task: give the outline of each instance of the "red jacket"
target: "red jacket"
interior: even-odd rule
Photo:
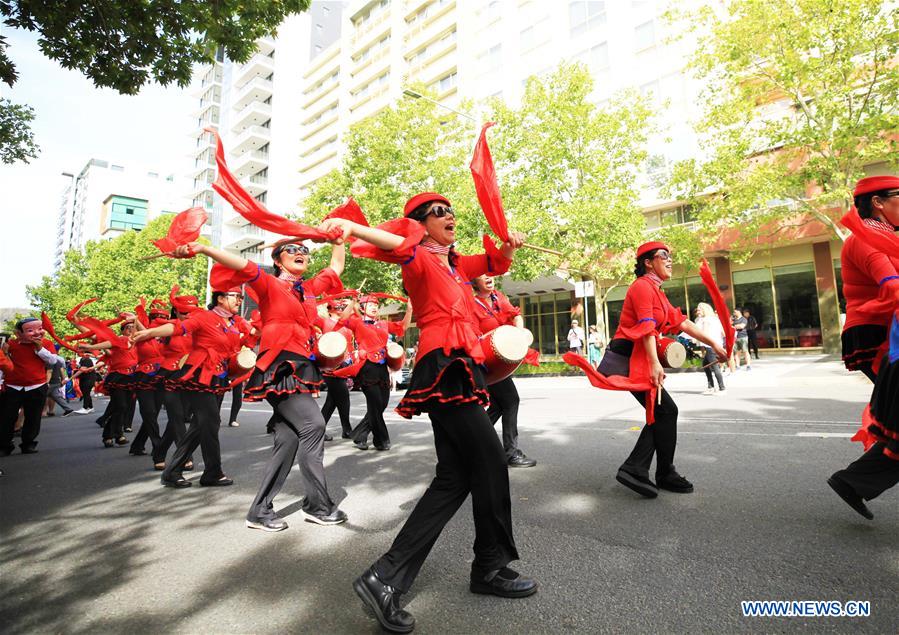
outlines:
[[[648,334],[656,332],[664,334],[677,332],[680,326],[686,319],[679,309],[673,307],[657,282],[653,281],[647,274],[636,279],[630,286],[626,294],[617,328],[614,337],[636,341]]]
[[[234,284],[247,283],[258,296],[260,313],[263,321],[259,347],[261,354],[257,361],[257,368],[264,372],[281,351],[287,351],[307,357],[311,357],[314,340],[313,325],[318,318],[315,296],[336,293],[344,289],[335,271],[327,267],[313,278],[292,284],[264,272],[257,263],[250,261],[245,268],[233,276]]]
[[[8,342],[8,357],[14,368],[4,374],[4,383],[8,385],[23,386],[39,385],[47,383],[47,368],[45,362],[38,357],[35,346],[29,343],[24,343],[17,339],[13,339]],[[55,354],[52,348],[45,343],[43,347]]]
[[[189,365],[193,368],[202,368],[198,379],[200,383],[209,384],[213,376],[221,376],[227,372],[229,360],[241,350],[241,331],[243,318],[236,316],[225,318],[210,310],[194,311],[186,320],[176,322],[176,333],[192,335],[192,347],[185,365]]]
[[[352,330],[359,350],[360,359],[365,359],[374,363],[386,363],[386,349],[389,334],[400,337],[405,333],[405,329],[401,323],[382,320],[378,320],[374,322],[368,322],[357,316],[352,316],[338,323]]]
[[[494,291],[486,298],[475,295],[476,314],[478,318],[481,332],[487,333],[502,325],[512,325],[515,317],[520,315],[520,310],[514,306],[502,292]]]
[[[192,335],[183,333],[182,329],[178,329],[176,324],[176,333],[162,341],[162,358],[161,367],[168,370],[177,370],[179,367],[180,360],[192,350]]]
[[[843,293],[846,300],[846,318],[844,329],[864,324],[889,326],[892,315],[895,301],[891,294],[882,293],[882,285],[888,280],[899,278],[899,255],[889,256],[867,245],[852,233],[844,243],[841,252],[841,262],[843,285]],[[887,233],[894,233],[890,226],[873,219],[865,219],[864,222],[873,229]]]

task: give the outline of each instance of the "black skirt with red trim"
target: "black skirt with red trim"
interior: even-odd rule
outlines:
[[[354,384],[361,386],[380,386],[384,388],[389,388],[389,371],[386,364],[378,364],[367,360],[354,378]]]
[[[874,420],[868,428],[868,432],[878,440],[885,443],[884,454],[890,458],[899,461],[899,360],[890,364],[889,357],[884,357],[877,374],[877,378],[870,402],[870,411]]]
[[[489,397],[486,386],[486,378],[484,366],[477,364],[463,349],[453,349],[448,356],[440,349],[435,349],[418,360],[413,369],[409,388],[395,410],[402,417],[411,418],[422,413],[468,403],[478,403],[485,407],[489,404]]]
[[[245,401],[259,401],[271,396],[283,396],[295,393],[310,393],[317,395],[321,390],[324,383],[321,373],[317,365],[307,357],[293,352],[281,351],[264,372],[256,368],[245,385],[243,394]],[[265,353],[261,351],[260,358]]]
[[[164,379],[158,370],[150,373],[139,371],[134,374],[134,388],[137,390],[153,390],[162,389],[164,386]]]
[[[886,325],[862,324],[845,329],[841,335],[842,345],[842,359],[846,368],[850,370],[857,370],[861,366],[872,364],[880,348],[887,339],[888,331]]]
[[[185,364],[181,369],[171,372],[165,380],[165,389],[171,391],[206,392],[221,395],[229,391],[232,387],[229,378],[226,373],[219,375],[213,375],[208,383],[200,380],[200,376],[203,371],[202,367],[193,367],[189,364]]]
[[[124,390],[135,390],[138,386],[135,379],[135,373],[122,373],[115,371],[109,371],[99,386],[99,391],[108,394],[113,390],[119,389]]]

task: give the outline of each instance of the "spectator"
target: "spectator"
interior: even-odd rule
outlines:
[[[567,335],[567,339],[569,343],[569,351],[574,353],[581,354],[583,353],[584,333],[577,320],[572,320],[570,329]]]
[[[40,320],[35,318],[25,318],[16,322],[15,339],[7,343],[6,353],[13,365],[13,369],[5,374],[5,391],[0,412],[0,456],[8,456],[14,450],[13,437],[15,423],[20,409],[24,409],[24,422],[20,447],[23,454],[36,453],[37,440],[40,430],[42,409],[48,392],[46,366],[54,364],[59,358],[44,346],[43,341],[44,332]]]
[[[54,416],[54,402],[62,408],[63,412],[62,416],[65,417],[73,414],[74,410],[68,406],[68,403],[63,393],[63,387],[67,378],[65,362],[64,358],[57,356],[56,360],[49,367],[50,372],[47,403],[47,416]]]
[[[589,328],[588,345],[588,360],[593,367],[597,366],[601,359],[604,345],[603,339],[599,333],[596,325],[591,325]]]
[[[725,335],[719,319],[709,304],[702,302],[697,305],[698,318],[696,324],[711,340],[723,345],[725,341]],[[712,348],[702,343],[703,357],[703,364],[708,386],[703,394],[712,395],[716,393],[713,381],[713,374],[718,386],[718,392],[722,393],[726,391],[722,374],[715,354]]]
[[[751,370],[751,360],[749,350],[749,338],[746,330],[748,326],[748,320],[744,317],[739,309],[735,309],[733,313],[732,324],[735,330],[735,338],[734,349],[732,355],[735,361],[736,368],[740,368],[740,354],[743,353],[746,371]]]
[[[742,312],[743,316],[747,321],[746,331],[748,339],[748,345],[749,351],[753,354],[756,359],[759,359],[759,352],[757,340],[757,335],[758,323],[755,317],[751,315],[749,308],[744,308]]]
[[[82,397],[82,408],[76,412],[79,414],[88,414],[94,411],[91,392],[98,379],[97,368],[92,357],[85,353],[78,362],[78,369],[73,376],[73,381],[78,381]]]

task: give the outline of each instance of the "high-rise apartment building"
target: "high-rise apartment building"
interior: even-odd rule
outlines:
[[[128,230],[142,230],[149,221],[163,213],[176,213],[185,209],[184,186],[174,175],[167,175],[144,167],[120,165],[99,159],[91,159],[77,175],[65,174],[68,180],[62,193],[57,223],[56,246],[54,256],[54,271],[62,265],[65,252],[71,249],[83,249],[88,241],[114,238]]]

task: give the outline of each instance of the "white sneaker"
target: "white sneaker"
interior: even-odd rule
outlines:
[[[229,423],[229,427],[240,427],[240,425],[238,421],[233,421]]]
[[[75,411],[75,414],[83,415],[84,414],[88,414],[93,411],[91,410],[87,410],[83,408],[82,408]]]
[[[726,388],[724,389],[719,389],[717,394],[725,394],[727,393],[727,389]]]
[[[708,395],[714,395],[715,393],[715,388],[708,388],[701,394]]]

